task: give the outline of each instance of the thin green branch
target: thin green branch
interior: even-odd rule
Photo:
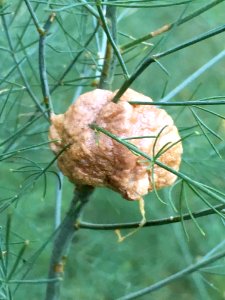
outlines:
[[[18,60],[18,64],[13,66],[3,78],[0,78],[0,85],[1,85],[6,82],[7,82],[8,77],[18,68],[18,66],[24,62],[26,58],[24,56],[19,62]]]
[[[5,242],[5,250],[7,254],[11,252],[9,250],[10,246],[10,238],[12,223],[12,213],[10,212],[8,212],[6,224]],[[9,259],[9,255],[6,255],[5,260],[5,274],[6,272],[5,276],[7,274]]]
[[[44,103],[49,113],[49,117],[53,111],[53,107],[50,95],[47,74],[46,62],[45,57],[45,48],[46,44],[45,43],[48,31],[49,31],[50,27],[53,22],[55,18],[55,13],[52,13],[49,17],[44,26],[44,32],[42,33],[39,32],[40,36],[39,43],[39,68],[41,84],[42,88],[42,92],[44,99]]]
[[[36,15],[29,1],[30,0],[25,0],[26,5],[28,9],[33,20],[35,26],[39,34],[39,69],[42,91],[45,107],[46,105],[48,115],[50,116],[53,111],[53,107],[52,102],[50,97],[48,81],[47,74],[46,62],[45,57],[45,43],[47,35],[52,24],[55,18],[55,13],[51,13],[45,24],[43,28],[42,28]]]
[[[24,44],[23,46],[23,42],[20,40],[18,44],[22,47],[20,49],[24,55],[25,58],[26,56],[26,61],[28,65],[29,66],[32,73],[32,77],[37,83],[38,88],[40,86],[39,82],[39,78],[37,73],[36,66],[34,66],[32,59],[32,57],[30,57],[29,52],[28,50],[27,52],[27,48]],[[34,84],[33,85],[34,87]]]
[[[155,138],[158,136],[130,136],[132,137],[123,138],[123,140],[129,140],[138,139],[142,139],[149,138],[147,139],[151,138]]]
[[[45,29],[41,27],[41,26],[37,17],[31,5],[29,0],[24,0],[26,5],[33,20],[35,26],[40,35],[44,35],[45,33]]]
[[[19,52],[21,50],[19,49],[18,51],[18,48],[24,37],[26,32],[27,32],[28,27],[29,28],[31,20],[32,20],[32,16],[30,15],[28,20],[24,26],[23,26],[21,34],[18,36],[18,40],[14,48],[15,50],[15,51]],[[35,12],[39,5],[39,3],[36,3],[33,9],[34,13]],[[34,43],[34,41],[27,46],[28,47]],[[21,2],[23,2],[22,0]],[[36,44],[36,41],[35,42]]]
[[[23,0],[19,0],[21,1],[16,1],[18,2],[16,7],[12,14],[12,16],[10,20],[9,25],[10,26],[12,25],[15,19],[18,14],[19,10],[20,10],[23,3]],[[2,0],[3,2],[4,4],[4,0]],[[11,4],[12,3],[8,4],[11,5]]]
[[[174,274],[154,284],[140,290],[136,292],[131,293],[123,297],[118,298],[117,300],[128,300],[135,299],[142,296],[153,292],[175,281],[176,280],[180,279],[201,269],[202,268],[207,266],[224,257],[225,255],[225,250],[223,251],[207,258],[204,257],[197,262],[197,263],[193,264]]]
[[[200,110],[208,113],[222,119],[225,119],[225,116],[222,115],[208,109],[200,107],[201,106],[193,106],[196,108]]]
[[[18,193],[8,198],[0,200],[0,212],[4,211],[6,209],[12,204],[19,200],[19,199],[24,193],[28,191],[29,188],[34,186],[41,176],[45,174],[48,170],[55,162],[58,158],[70,145],[71,144],[67,144],[64,148],[60,150],[54,158],[48,163],[46,167],[41,169],[40,172],[35,173],[30,175],[34,177],[32,180],[33,181],[25,182],[27,183],[23,186],[21,185],[18,190]]]
[[[206,235],[202,228],[201,228],[199,224],[195,218],[193,214],[189,205],[189,202],[187,198],[188,198],[186,194],[186,185],[183,185],[183,196],[185,203],[187,209],[192,219],[192,220],[196,227],[204,237]],[[213,205],[212,207],[209,207],[214,210],[215,214],[217,212],[215,210]],[[191,188],[189,185],[187,186]],[[220,213],[218,210],[218,214]],[[200,198],[200,195],[199,196]]]
[[[215,137],[222,141],[223,141],[223,138],[207,125],[198,115],[193,108],[190,108],[191,111],[196,121],[201,128],[204,128],[209,132]]]
[[[146,221],[146,223],[142,226],[145,227],[151,227],[165,225],[182,222],[184,220],[192,220],[192,218],[196,219],[197,218],[203,217],[217,213],[215,210],[220,211],[224,209],[225,209],[225,204],[221,204],[216,206],[215,205],[214,209],[210,208],[211,209],[206,209],[195,212],[192,212],[192,216],[190,213],[182,214],[178,216],[171,216],[167,218],[165,218],[153,220]],[[124,229],[128,229],[137,228],[140,226],[140,222],[119,223],[113,224],[94,224],[89,222],[85,222],[81,220],[78,220],[76,226],[81,229],[100,230],[109,230]]]
[[[63,80],[65,77],[70,71],[83,53],[86,49],[94,37],[99,27],[99,25],[97,25],[93,32],[88,39],[84,45],[82,50],[78,52],[78,53],[67,67],[63,73],[57,81],[55,85],[50,89],[50,93],[52,94],[60,85],[63,85]]]
[[[24,241],[24,245],[21,248],[18,254],[15,262],[12,267],[12,268],[7,277],[7,281],[11,280],[11,279],[15,272],[17,268],[23,257],[24,253],[27,249],[29,245],[29,241]]]
[[[207,71],[217,63],[225,57],[225,50],[223,50],[220,52],[215,56],[213,56],[213,58],[209,60],[202,66],[189,76],[182,82],[171,91],[164,97],[159,101],[161,102],[167,102],[169,101],[185,88],[187,86],[193,82],[195,82],[201,75]]]
[[[116,103],[118,102],[120,98],[124,93],[130,86],[145,70],[145,69],[153,63],[158,59],[166,56],[170,54],[174,53],[187,47],[195,44],[214,36],[221,33],[225,31],[225,25],[223,25],[219,27],[209,31],[185,42],[179,45],[169,49],[163,52],[153,55],[150,57],[145,59],[143,63],[138,66],[137,68],[130,77],[130,78],[125,81],[115,96],[113,101]]]
[[[165,102],[155,101],[151,102],[145,101],[139,101],[133,100],[135,101],[129,101],[130,104],[135,105],[147,105],[170,106],[193,106],[197,105],[199,106],[218,105],[223,105],[225,104],[225,100],[204,100],[200,101],[196,100],[192,101],[183,101]]]
[[[24,284],[29,284],[33,285],[40,284],[44,284],[52,282],[57,282],[62,280],[61,278],[51,279],[43,279],[39,278],[41,279],[30,279],[16,280],[12,280],[5,282],[8,284],[15,284],[19,285]]]
[[[187,16],[180,19],[179,20],[169,24],[166,24],[156,30],[153,31],[142,37],[135,40],[120,47],[121,51],[125,51],[126,49],[131,48],[137,45],[154,37],[162,34],[172,29],[173,27],[182,25],[183,24],[189,21],[203,13],[219,4],[225,0],[217,0],[216,1],[212,1],[212,2],[207,4],[193,12],[188,15]]]
[[[99,15],[98,14],[92,6],[87,3],[87,1],[83,0],[78,0],[78,2],[81,2],[85,8],[86,8],[88,12],[92,14],[96,19],[99,19]]]
[[[129,78],[129,74],[120,52],[111,33],[107,23],[103,12],[101,6],[102,3],[101,0],[96,0],[96,5],[99,15],[100,19],[102,23],[102,27],[104,30],[111,45],[123,71],[125,79],[127,79]]]
[[[193,1],[194,0],[184,0],[180,2],[177,2],[177,0],[173,2],[167,3],[164,0],[164,2],[160,4],[156,3],[152,4],[139,4],[139,2],[137,1],[126,1],[128,0],[122,1],[116,1],[112,0],[114,1],[107,1],[107,5],[110,6],[115,6],[129,8],[146,8],[150,7],[154,8],[159,7],[167,7],[180,5],[187,4]],[[61,8],[55,8],[54,11],[62,11],[71,9],[83,5],[83,6],[87,6],[87,3],[86,1],[80,0],[78,1],[82,3],[76,4],[78,3],[66,5],[57,3],[50,3],[53,4],[56,6],[64,6]],[[46,4],[46,2],[38,0],[39,4],[40,3]],[[88,3],[90,4],[94,4],[94,1],[89,1]],[[33,0],[33,2],[37,2],[37,0]],[[92,11],[90,8],[90,11],[91,13]],[[91,6],[89,5],[89,6],[91,9]],[[95,15],[94,12],[93,15]],[[155,0],[157,1],[159,0]]]
[[[199,127],[206,139],[209,143],[215,152],[219,157],[219,158],[223,159],[222,158],[219,152],[212,141],[211,140],[206,131],[206,130],[218,138],[222,140],[217,134],[202,121],[195,112],[194,109],[190,108],[190,109],[192,113],[194,118],[195,118],[196,122],[197,123]]]
[[[170,1],[162,1],[162,3],[159,3],[159,0],[141,1],[144,2],[153,2],[150,4],[140,3],[140,0],[134,1],[130,1],[125,0],[123,1],[111,0],[113,1],[108,1],[107,5],[129,8],[149,8],[166,7],[177,6],[185,4],[187,4],[193,1],[194,0],[190,0],[176,1],[178,0]]]
[[[8,88],[6,89],[0,90],[0,97],[3,96],[8,95],[13,93],[17,93],[23,91],[27,90],[26,89],[26,87],[21,87],[23,88],[17,88],[11,89],[13,88],[9,89]]]
[[[11,53],[11,50],[7,48],[3,47],[0,47],[0,51],[4,51],[10,53]]]
[[[28,93],[33,101],[37,107],[42,113],[47,120],[49,121],[49,119],[48,115],[44,109],[41,105],[36,97],[32,91],[28,82],[24,74],[21,66],[20,65],[16,55],[14,51],[12,40],[11,36],[10,35],[6,21],[4,14],[2,17],[1,15],[3,26],[11,53],[12,58],[17,68],[25,86]]]
[[[51,140],[53,141],[49,141],[34,145],[25,147],[23,148],[15,149],[11,151],[9,151],[6,153],[1,153],[0,156],[0,161],[2,161],[9,158],[13,156],[29,150],[30,150],[40,147],[44,145],[50,144],[52,142],[56,142],[56,140]]]
[[[52,242],[55,237],[59,231],[60,229],[60,225],[58,228],[51,233],[48,237],[41,245],[32,255],[32,256],[27,259],[27,263],[22,265],[21,266],[18,271],[18,274],[22,272],[23,272],[22,277],[21,275],[20,280],[27,280],[24,278],[26,278],[31,270],[33,270],[34,266],[37,262],[37,260],[42,252],[44,251],[51,241]],[[15,293],[18,288],[19,288],[20,284],[18,281],[18,284],[14,291]],[[53,281],[57,280],[61,280],[61,278],[56,278],[58,279],[53,279]],[[51,281],[51,279],[49,278],[45,280]],[[24,269],[24,273],[23,271]]]
[[[13,139],[13,142],[15,142],[15,141],[21,134],[22,133],[28,128],[35,122],[40,119],[43,115],[41,113],[40,115],[36,116],[38,117],[32,118],[32,120],[27,122],[25,125],[18,129],[11,135],[9,136],[4,140],[0,143],[0,147],[7,143],[8,142]],[[4,155],[4,152],[3,153]]]
[[[102,70],[99,84],[99,88],[112,90],[111,89],[114,74],[117,61],[116,57],[115,52],[110,41],[108,40],[107,39],[105,54],[104,62]],[[116,11],[116,7],[112,7],[108,6],[106,8],[106,18],[108,26],[108,29],[111,35],[114,42],[117,43],[117,24]]]
[[[177,171],[166,165],[160,161],[155,159],[151,157],[147,154],[139,149],[134,145],[130,143],[125,141],[121,138],[113,134],[101,127],[95,124],[91,124],[90,127],[91,128],[97,131],[101,132],[106,135],[123,145],[133,152],[145,158],[151,162],[154,162],[155,164],[182,179],[186,182],[196,187],[203,192],[209,196],[217,200],[222,203],[225,203],[225,199],[217,194],[210,188],[209,188],[203,184],[193,179],[181,172]]]
[[[189,188],[193,191],[196,196],[197,194],[197,197],[201,199],[208,207],[214,210],[214,212],[218,214],[218,216],[220,216],[223,220],[225,217],[225,216],[223,212],[217,211],[215,207],[208,201],[207,201],[205,197],[198,192],[194,187],[189,184],[187,184]]]
[[[4,122],[1,120],[2,115],[6,108],[6,106],[8,102],[13,88],[11,87],[10,91],[6,97],[6,99],[4,100],[0,110],[0,124]]]
[[[59,281],[54,281],[54,278],[55,279],[63,277],[64,267],[71,242],[77,229],[74,225],[82,210],[85,205],[89,200],[89,198],[93,191],[93,188],[88,186],[82,186],[76,188],[74,192],[74,196],[72,200],[70,208],[60,226],[57,232],[54,243],[53,248],[48,277],[53,281],[51,282],[48,283],[46,293],[46,300],[54,300],[59,299],[60,291],[60,287],[61,285]]]

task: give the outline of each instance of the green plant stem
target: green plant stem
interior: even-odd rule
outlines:
[[[79,0],[77,1],[83,4],[83,5],[89,13],[90,13],[97,19],[99,19],[99,15],[98,14],[92,6],[87,3],[87,1],[83,0]]]
[[[113,102],[117,103],[118,102],[120,98],[124,93],[130,86],[145,70],[145,69],[157,60],[168,55],[176,52],[190,46],[200,42],[211,37],[221,33],[225,31],[225,25],[223,25],[215,29],[209,31],[199,36],[185,42],[175,47],[169,49],[163,52],[161,52],[150,57],[145,59],[142,64],[140,64],[130,77],[130,78],[126,80],[118,91],[113,100]]]
[[[50,93],[52,94],[60,85],[63,85],[63,80],[65,77],[70,71],[83,53],[86,49],[94,37],[99,27],[99,25],[97,25],[93,32],[88,39],[84,45],[82,50],[77,53],[77,54],[71,62],[67,67],[63,73],[57,81],[55,85],[50,89]]]
[[[102,23],[102,27],[105,32],[107,36],[108,41],[111,45],[118,60],[123,71],[125,79],[127,79],[129,78],[129,74],[127,69],[120,52],[116,44],[116,41],[114,40],[104,16],[101,6],[101,2],[100,0],[96,0],[96,4],[100,19]],[[109,9],[112,10],[113,10],[113,8]]]
[[[15,46],[15,50],[18,50],[18,48],[22,41],[28,28],[29,28],[30,23],[32,19],[31,13],[30,16],[28,20],[23,28],[21,33]],[[34,5],[34,9],[32,6],[31,9],[32,10],[35,12],[38,9],[39,5],[39,3],[37,3]],[[38,25],[39,25],[38,19],[37,21]],[[26,2],[25,3],[27,6]],[[23,2],[22,0],[21,2]]]
[[[133,101],[129,101],[130,104],[135,105],[150,105],[167,106],[193,106],[197,105],[201,106],[216,105],[223,105],[225,104],[225,100],[211,100],[199,101],[195,100],[197,101],[181,101],[167,102],[161,101],[163,102],[158,101],[158,102]]]
[[[55,18],[55,13],[52,13],[49,17],[44,26],[44,33],[39,32],[40,36],[39,41],[39,69],[42,92],[44,98],[44,102],[50,117],[50,115],[53,111],[53,107],[50,95],[47,74],[46,62],[45,55],[46,37],[51,25],[53,22]]]
[[[112,83],[114,75],[116,65],[117,61],[116,57],[115,52],[110,41],[108,39],[107,41],[105,55],[104,62],[102,70],[99,84],[99,88],[103,89],[107,89],[111,90]],[[111,35],[114,42],[117,43],[117,24],[116,11],[116,7],[111,6],[107,6],[106,9],[106,18],[108,26],[108,29]]]
[[[48,115],[44,109],[41,105],[32,91],[26,78],[20,65],[14,50],[11,37],[9,32],[5,17],[3,14],[1,17],[3,26],[6,36],[11,53],[12,58],[17,68],[25,86],[28,93],[31,98],[37,107],[42,113],[49,122],[49,118]]]
[[[17,66],[21,64],[25,61],[25,57],[23,58],[19,61],[18,60],[18,65],[13,66],[6,75],[2,78],[1,77],[0,84],[0,85],[5,82],[7,81],[7,80],[10,76],[15,70],[16,68],[17,70]],[[11,51],[10,52],[11,54]]]
[[[20,10],[23,3],[23,1],[18,1],[18,5],[17,6],[13,12],[11,19],[9,23],[9,25],[10,27],[13,23],[15,19],[18,14],[19,10]],[[4,0],[2,0],[3,2],[4,4]],[[5,2],[6,4],[6,1]]]
[[[211,68],[217,63],[225,57],[225,50],[223,50],[220,52],[215,56],[214,56],[203,65],[199,68],[193,73],[189,76],[177,86],[172,90],[165,96],[159,101],[161,102],[168,102],[184,89],[186,87],[190,84],[196,81],[200,76]]]
[[[24,241],[24,244],[20,250],[17,256],[15,263],[14,263],[10,272],[7,276],[7,281],[11,280],[11,279],[15,272],[17,268],[23,257],[24,253],[27,249],[29,245],[29,241]]]
[[[24,0],[25,3],[28,9],[32,19],[33,19],[34,24],[36,28],[40,35],[44,35],[45,33],[45,29],[41,27],[41,26],[37,17],[31,5],[29,0]]]
[[[32,279],[28,280],[30,279],[25,280],[27,279],[21,280],[12,280],[5,282],[8,284],[18,284],[16,285],[27,284],[34,285],[43,284],[45,285],[46,283],[59,281],[62,279],[58,278],[54,278],[56,279]]]
[[[193,1],[194,0],[186,0],[177,2],[177,0],[174,0],[174,2],[171,2],[171,0],[167,0],[170,2],[168,4],[165,0],[164,3],[156,4],[157,3],[152,4],[142,3],[140,5],[140,0],[135,1],[129,1],[125,0],[123,1],[107,1],[107,5],[110,6],[114,6],[128,8],[146,8],[150,7],[154,8],[159,7],[167,7],[176,6],[180,5],[187,4]],[[95,1],[89,1],[89,2],[82,0],[77,0],[81,3],[75,3],[67,5],[65,5],[62,3],[57,3],[53,5],[58,6],[60,6],[60,8],[54,8],[54,11],[58,12],[61,11],[68,10],[76,7],[83,6],[88,6],[88,8],[89,12],[93,14],[94,16],[98,16],[97,15],[93,10],[93,8],[89,5],[86,4],[88,3],[92,3]],[[38,0],[33,0],[33,2],[37,2],[46,4],[46,2]],[[144,0],[146,1],[141,0],[143,2],[152,2],[153,0]],[[154,0],[154,3],[156,1],[158,0]]]
[[[6,153],[1,153],[0,156],[0,161],[2,161],[15,155],[21,154],[23,152],[34,149],[40,147],[44,145],[47,145],[51,143],[51,142],[55,142],[57,140],[51,140],[53,141],[48,141],[44,142],[34,145],[21,148],[17,149],[15,149]]]
[[[225,0],[218,0],[214,1],[211,1],[213,2],[207,4],[193,12],[185,17],[182,18],[175,22],[168,24],[166,24],[156,30],[151,32],[144,36],[129,43],[125,44],[120,47],[121,51],[123,52],[128,49],[137,45],[154,37],[162,34],[172,29],[173,27],[182,25],[183,24],[188,21],[189,21],[203,13],[217,5],[224,1]]]
[[[30,0],[25,0],[26,5],[28,9],[33,20],[35,26],[39,34],[39,71],[42,90],[43,97],[44,99],[44,103],[46,107],[48,115],[50,116],[53,111],[53,107],[49,91],[49,87],[47,75],[46,61],[45,56],[45,52],[46,38],[50,28],[55,18],[55,13],[51,13],[45,24],[43,29],[39,23],[38,19],[29,1]]]
[[[52,281],[48,283],[46,293],[46,300],[56,300],[60,299],[60,293],[61,281],[55,281],[53,279],[63,278],[64,267],[66,260],[67,255],[74,235],[78,228],[75,225],[76,222],[83,208],[88,201],[90,196],[93,192],[93,188],[88,186],[80,186],[75,189],[73,198],[69,209],[57,232],[54,243],[52,253],[48,277]]]
[[[116,299],[119,300],[128,300],[135,299],[142,296],[153,292],[171,283],[172,282],[199,270],[199,269],[203,268],[224,257],[225,255],[225,250],[223,251],[207,258],[203,257],[203,259],[202,259],[196,263],[191,265],[176,273],[154,284],[140,290],[136,292],[131,293],[123,297]]]
[[[0,143],[0,147],[1,147],[8,142],[12,140],[13,140],[13,143],[15,143],[16,139],[21,136],[21,134],[35,122],[41,118],[42,116],[42,114],[39,115],[26,123],[25,125],[18,129],[11,135],[9,136],[4,140]],[[0,154],[4,154],[6,152],[4,151]]]
[[[54,158],[50,161],[46,167],[41,169],[39,173],[38,171],[37,174],[34,174],[35,176],[32,181],[31,181],[27,183],[23,186],[20,186],[18,190],[18,193],[13,196],[8,198],[4,200],[1,200],[0,205],[0,212],[1,212],[6,209],[13,203],[16,201],[18,201],[21,196],[26,192],[28,191],[28,189],[36,183],[43,174],[45,176],[46,171],[51,167],[58,158],[70,145],[68,143],[64,148],[60,150]],[[7,158],[9,158],[8,156]]]
[[[216,206],[215,206],[213,210],[212,208],[201,210],[196,212],[192,212],[192,215],[187,213],[188,214],[184,214],[177,216],[171,216],[167,218],[165,218],[153,220],[146,221],[146,223],[142,226],[145,227],[149,227],[165,225],[181,222],[183,221],[181,220],[192,220],[193,217],[198,218],[214,214],[217,212],[214,210],[220,211],[224,209],[225,209],[225,204],[221,204]],[[119,223],[113,224],[95,224],[78,220],[77,224],[78,228],[82,229],[99,230],[109,230],[124,229],[128,229],[137,228],[140,226],[140,222]]]

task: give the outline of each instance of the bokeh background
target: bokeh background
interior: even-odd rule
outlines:
[[[0,281],[5,275],[5,267],[10,273],[18,258],[18,263],[12,275],[12,280],[37,279],[36,285],[23,282],[7,284],[3,281],[0,287],[0,299],[26,299],[28,295],[34,299],[44,299],[45,285],[39,282],[47,277],[54,227],[56,199],[60,192],[57,166],[55,163],[35,181],[35,176],[53,160],[54,156],[47,144],[37,146],[47,141],[49,123],[37,110],[25,87],[22,76],[26,77],[29,87],[41,103],[42,95],[39,77],[38,46],[39,37],[24,1],[7,1],[1,4],[0,56],[1,60],[0,79],[0,159],[1,251],[8,249],[8,261],[6,266],[2,255],[0,270]],[[198,227],[192,220],[182,223],[143,228],[121,243],[118,242],[115,232],[80,229],[74,238],[67,261],[61,300],[106,300],[115,299],[152,284],[196,262],[224,240],[225,227],[223,219],[216,213],[197,219]],[[31,3],[42,25],[46,21],[52,8],[56,13],[56,19],[51,28],[47,37],[46,58],[50,90],[54,87],[60,77],[77,54],[82,53],[63,81],[51,94],[55,113],[63,113],[79,94],[94,89],[100,73],[102,52],[103,34],[100,28],[90,44],[86,48],[84,45],[96,26],[96,20],[80,2],[61,1],[60,3],[45,1],[32,1]],[[212,113],[195,109],[201,121],[220,138],[205,128],[205,135],[188,106],[165,108],[173,117],[183,137],[192,131],[193,135],[183,141],[184,151],[181,171],[198,181],[211,186],[224,193],[225,148],[224,139],[225,124],[223,119]],[[160,59],[165,71],[157,64],[152,65],[132,84],[133,88],[157,101],[181,84],[185,80],[224,49],[224,32],[216,36]],[[128,37],[138,38],[168,23],[175,22],[208,3],[217,1],[193,1],[180,5],[160,7],[131,7],[132,3],[127,1],[124,7],[117,7],[118,46],[125,44],[132,40]],[[168,49],[224,24],[225,2],[221,1],[218,5],[180,26],[174,26],[172,30],[123,53],[123,57],[131,74],[145,57]],[[151,294],[139,298],[142,299],[173,299],[177,297],[181,300],[216,300],[225,299],[224,274],[224,258],[211,266],[171,284]],[[93,223],[107,223],[141,221],[138,203],[125,200],[118,194],[105,188],[97,188],[82,214],[81,219]],[[183,213],[209,207],[186,186],[184,200],[179,182],[175,186],[161,190],[159,194],[165,203],[161,203],[154,192],[145,197],[146,218],[152,220],[179,214],[181,204]],[[225,95],[224,67],[225,61],[221,59],[178,93],[170,101],[186,101]],[[74,187],[66,178],[62,178],[62,217],[71,202]],[[113,90],[118,89],[123,81],[122,71],[118,65],[113,83]],[[205,107],[224,117],[224,105]],[[167,3],[176,1],[148,1],[147,5]],[[26,240],[29,240],[29,245],[20,257],[20,252]],[[212,206],[220,203],[205,196]],[[9,35],[14,50],[12,55],[8,42]],[[26,147],[32,147],[25,151],[16,151]],[[95,8],[93,2],[89,1],[90,5]],[[122,234],[130,232],[123,229]],[[12,56],[16,56],[17,64]]]

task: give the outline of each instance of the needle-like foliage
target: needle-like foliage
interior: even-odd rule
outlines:
[[[0,0],[0,54],[1,60],[0,85],[0,299],[6,300],[31,298],[51,300],[68,299],[173,299],[179,295],[179,299],[219,300],[224,298],[224,246],[225,190],[224,186],[225,150],[224,34],[225,30],[224,16],[225,0],[194,1],[190,0],[66,0],[60,1],[38,0],[20,0],[16,1]],[[152,173],[153,191],[145,197],[145,210],[146,222],[140,225],[140,212],[136,201],[127,201],[110,189],[71,185],[58,168],[57,160],[71,145],[67,143],[56,156],[51,151],[49,145],[60,141],[47,138],[52,115],[63,113],[82,93],[98,88],[116,91],[113,101],[117,103],[129,87],[152,98],[153,102],[145,102],[135,99],[129,100],[130,105],[150,105],[165,109],[172,117],[179,131],[181,138],[156,150],[156,145],[166,127],[154,135],[118,136],[95,123],[89,124],[95,135],[97,145],[100,135],[105,135],[129,149]],[[181,142],[184,150],[181,167],[178,172],[160,161],[161,156]],[[170,187],[157,190],[154,181],[154,166],[163,168],[177,176],[177,181]],[[153,155],[142,151],[133,143],[141,139],[153,140]],[[116,233],[127,238],[118,244]]]

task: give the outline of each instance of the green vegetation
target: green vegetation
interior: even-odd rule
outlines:
[[[225,298],[224,275],[224,259],[225,157],[225,98],[224,63],[225,59],[224,38],[225,31],[224,14],[225,4],[223,0],[200,1],[196,0],[134,1],[127,0],[103,1],[67,0],[59,1],[19,0],[15,1],[0,1],[0,16],[1,20],[0,49],[1,66],[0,75],[0,255],[0,299],[26,299],[28,294],[34,300],[45,299],[46,286],[50,281],[48,273],[56,225],[64,218],[73,197],[74,187],[58,170],[56,158],[49,148],[48,133],[50,112],[64,113],[72,102],[82,93],[98,87],[119,90],[114,100],[118,101],[119,97],[129,86],[154,99],[153,105],[162,106],[173,118],[183,139],[184,154],[176,183],[172,186],[145,196],[146,225],[119,244],[115,229],[120,228],[123,236],[135,229],[141,220],[138,202],[126,201],[118,194],[105,188],[96,188],[82,211],[77,223],[78,228],[69,249],[63,280],[54,279],[61,288],[61,300],[146,299],[160,299],[171,300],[177,297],[181,300],[219,300]],[[142,154],[126,140],[117,140],[138,154]],[[112,55],[104,58],[107,39]],[[111,134],[96,125],[92,125],[95,130]]]

